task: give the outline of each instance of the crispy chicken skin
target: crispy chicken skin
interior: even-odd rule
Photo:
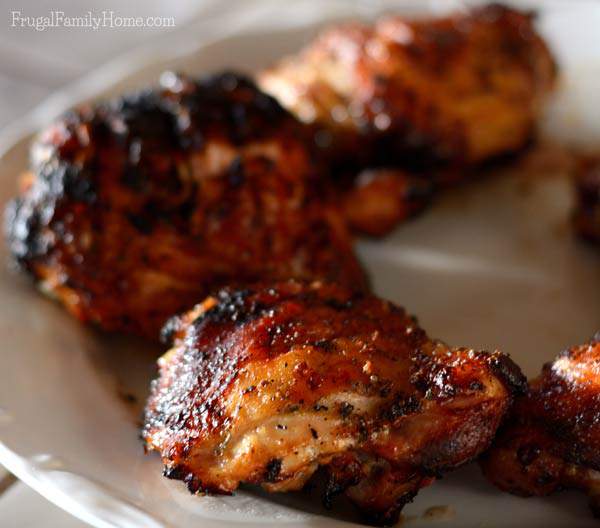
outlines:
[[[9,245],[18,262],[34,276],[43,290],[60,299],[78,319],[95,323],[106,330],[129,332],[156,339],[166,318],[190,307],[217,286],[261,280],[332,278],[359,289],[365,287],[365,276],[352,251],[351,241],[340,213],[322,203],[323,192],[301,125],[272,98],[262,93],[247,78],[227,73],[196,81],[172,74],[163,75],[161,88],[70,113],[41,134],[32,150],[32,171],[22,181],[21,195],[10,204],[5,215]]]
[[[372,25],[353,23],[328,29],[298,55],[285,59],[259,77],[260,86],[275,97],[302,120],[316,125],[315,141],[335,159],[357,159],[371,166],[378,163],[465,165],[474,164],[522,148],[531,137],[542,100],[552,87],[556,74],[555,63],[549,50],[534,28],[534,15],[494,4],[444,18],[413,20],[395,16],[384,17]]]
[[[586,240],[597,243],[600,242],[600,157],[586,156],[582,156],[578,162],[575,172],[576,206],[573,218],[574,226],[577,233]]]
[[[403,505],[439,474],[471,459],[487,448],[516,391],[524,386],[524,378],[514,363],[498,351],[492,354],[447,346],[429,339],[413,318],[389,302],[333,284],[289,281],[237,291],[226,289],[166,324],[163,335],[173,346],[159,361],[159,377],[153,382],[147,407],[143,434],[148,449],[158,451],[164,460],[166,477],[183,480],[192,492],[231,493],[242,483],[260,484],[271,492],[301,489],[319,467],[324,467],[328,475],[326,503],[336,494],[344,492],[373,523],[394,524]]]
[[[530,383],[527,394],[517,400],[510,418],[494,442],[493,448],[482,458],[482,468],[487,477],[501,489],[522,496],[547,495],[563,488],[577,488],[586,491],[590,498],[590,504],[597,517],[600,513],[600,334],[588,343],[571,348],[543,367],[542,374]]]

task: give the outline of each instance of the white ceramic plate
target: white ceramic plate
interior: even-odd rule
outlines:
[[[138,422],[147,384],[154,372],[153,361],[158,352],[133,341],[109,339],[75,323],[58,306],[36,294],[25,279],[3,268],[0,274],[0,330],[2,349],[0,372],[0,462],[53,502],[95,526],[230,528],[249,525],[272,525],[292,528],[349,525],[353,518],[346,505],[331,515],[321,509],[316,499],[303,494],[269,495],[248,488],[229,498],[193,497],[179,483],[161,478],[161,464],[156,456],[144,456],[138,436]],[[415,312],[429,333],[453,344],[509,351],[530,376],[561,349],[590,337],[600,326],[600,253],[576,241],[569,230],[570,190],[559,165],[550,161],[536,178],[517,169],[448,193],[427,213],[381,242],[360,242],[359,251],[373,277],[376,291]],[[250,7],[242,2],[226,15],[214,15],[121,60],[59,93],[0,139],[6,149],[0,163],[0,205],[15,191],[16,175],[26,167],[28,137],[16,139],[25,130],[40,126],[66,107],[87,99],[154,82],[165,67],[197,74],[228,67],[255,70],[296,49],[314,33],[317,26],[335,17],[372,16],[395,3],[380,1],[376,7],[341,0],[325,2],[268,2]],[[498,492],[482,478],[475,464],[449,475],[421,493],[405,510],[405,526],[423,526],[429,523],[466,527],[537,526],[596,526],[581,494],[565,493],[546,499],[521,499]],[[566,1],[537,3],[543,12],[539,23],[562,61],[564,76],[561,92],[546,121],[547,132],[582,144],[599,139],[600,3]],[[395,2],[396,10],[441,10],[456,6],[455,2]],[[422,515],[432,506],[449,506],[443,518],[429,519]],[[0,247],[0,260],[6,260],[6,248]]]

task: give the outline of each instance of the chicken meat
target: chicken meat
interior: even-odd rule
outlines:
[[[360,172],[355,179],[345,186],[338,186],[337,201],[348,226],[352,232],[375,237],[385,236],[399,224],[415,216],[425,209],[431,202],[434,196],[435,187],[431,181],[400,169],[379,168],[377,169],[366,169]]]
[[[590,498],[590,504],[595,515],[600,515],[600,334],[588,343],[566,350],[553,361],[545,365],[540,376],[531,382],[527,393],[516,400],[511,416],[494,442],[493,448],[482,458],[482,467],[486,476],[501,489],[522,496],[544,496],[564,488],[575,488],[584,490]]]
[[[352,243],[339,210],[326,204],[323,180],[306,140],[304,126],[245,77],[228,73],[197,80],[169,73],[162,76],[160,88],[69,113],[41,133],[32,150],[31,170],[21,181],[21,194],[6,209],[6,229],[10,248],[18,263],[32,274],[43,291],[59,299],[80,320],[93,322],[105,330],[128,332],[156,339],[165,320],[174,314],[190,308],[213,289],[226,285],[294,277],[306,279],[334,279],[357,289],[366,288],[366,277],[353,252]]]
[[[371,166],[383,163],[434,166],[438,164],[466,165],[474,164],[523,148],[531,138],[542,102],[554,83],[557,69],[550,51],[535,29],[533,14],[493,4],[443,18],[410,19],[398,16],[387,16],[373,24],[351,23],[327,29],[299,54],[288,58],[259,75],[259,84],[302,120],[315,126],[314,140],[332,159],[346,163],[358,160]]]
[[[143,434],[148,449],[160,452],[167,477],[185,482],[191,492],[230,494],[242,483],[259,484],[273,493],[301,489],[319,467],[326,472],[325,502],[344,492],[372,523],[394,524],[404,504],[440,474],[470,460],[487,448],[515,393],[523,389],[525,381],[518,367],[505,355],[450,347],[431,339],[403,309],[374,296],[329,283],[290,281],[267,285],[256,285],[243,290],[224,289],[166,325],[163,336],[173,346],[159,361],[159,377],[153,382],[146,412]]]

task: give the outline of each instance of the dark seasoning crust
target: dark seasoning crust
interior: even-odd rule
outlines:
[[[224,290],[198,309],[171,320],[164,335],[174,347],[160,361],[161,376],[153,382],[147,409],[144,433],[148,448],[161,451],[167,477],[185,481],[191,492],[230,493],[242,482],[279,486],[302,474],[306,480],[320,463],[329,473],[324,500],[328,505],[336,494],[346,492],[371,523],[388,524],[396,520],[403,505],[442,472],[469,460],[486,447],[514,392],[522,390],[525,382],[515,365],[505,356],[462,349],[452,350],[431,340],[404,311],[389,302],[329,284],[289,282],[271,286],[257,286],[241,291]],[[303,442],[314,443],[324,453],[332,441],[326,423],[339,422],[334,437],[352,439],[354,449],[338,449],[294,471],[288,464],[293,455],[285,448],[265,447],[265,440],[253,444],[255,453],[241,471],[229,461],[237,435],[243,434],[245,410],[254,418],[247,418],[250,429],[279,416],[272,428],[282,435],[304,435],[296,444],[296,454],[303,449]],[[388,443],[376,439],[388,429],[407,430],[404,442],[415,444],[403,458],[392,455],[399,439]],[[421,419],[436,422],[434,406],[448,423],[435,423],[429,440],[410,430]],[[356,395],[376,402],[370,411],[357,406]],[[308,413],[326,421],[309,421],[304,434],[300,424]],[[491,394],[490,379],[504,387]],[[461,410],[452,411],[454,401],[462,401]],[[341,398],[326,403],[329,396],[339,393]],[[219,459],[222,470],[213,469]],[[298,421],[291,429],[290,418]]]
[[[85,140],[79,135],[86,134],[100,141],[113,141],[128,154],[122,173],[122,184],[134,190],[158,193],[160,184],[181,192],[183,183],[176,169],[176,163],[190,147],[200,148],[214,126],[232,143],[238,145],[246,140],[268,135],[284,125],[287,114],[274,99],[255,90],[252,82],[231,72],[205,79],[196,87],[193,81],[168,75],[164,77],[177,91],[165,94],[150,89],[94,108],[84,108],[79,112],[73,111],[65,115],[55,134],[65,134],[66,138],[58,137],[41,138],[38,149],[52,149],[51,155],[39,159],[33,150],[32,168],[39,175],[40,187],[38,191],[45,199],[40,210],[20,214],[20,209],[32,204],[21,198],[16,199],[9,210],[8,232],[12,253],[22,264],[27,265],[27,260],[45,255],[47,245],[39,232],[48,218],[52,218],[62,199],[91,204],[98,200],[93,171],[98,170],[100,161],[93,154],[78,160]],[[158,214],[165,205],[160,199],[165,196],[151,196],[142,219],[130,218],[142,232],[152,231],[151,223],[159,220]],[[156,161],[149,151],[146,157],[141,156],[142,145],[147,152],[156,147],[173,157],[176,161],[168,163],[162,175],[153,171],[150,162]],[[185,200],[178,198],[182,203],[176,204],[177,216],[184,218],[194,206],[193,196],[184,194]],[[229,96],[234,90],[243,93],[236,105]],[[198,124],[193,117],[199,114],[203,120]],[[197,97],[198,89],[202,90],[202,97]],[[157,175],[162,177],[157,181],[153,181]]]
[[[153,89],[109,103],[69,113],[41,135],[32,151],[32,173],[23,181],[24,192],[8,206],[5,225],[11,252],[18,263],[44,285],[44,289],[59,297],[77,318],[99,324],[103,329],[141,334],[154,339],[167,317],[188,308],[218,286],[270,278],[334,278],[360,288],[366,287],[365,276],[352,251],[351,240],[338,212],[324,203],[326,192],[319,179],[316,162],[306,144],[305,129],[271,97],[260,92],[250,80],[230,72],[195,81],[171,74],[163,76],[161,90]]]

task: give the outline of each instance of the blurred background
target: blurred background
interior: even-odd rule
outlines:
[[[2,23],[0,27],[0,128],[3,128],[32,108],[52,92],[121,54],[144,44],[162,34],[182,29],[198,17],[210,16],[222,10],[232,9],[239,1],[191,0],[137,0],[124,2],[119,0],[2,0]],[[55,25],[62,11],[65,17],[81,17],[87,22],[90,18],[90,12],[96,17],[106,17],[106,26],[95,29],[88,27],[44,27],[44,20],[32,28],[33,21],[53,15]],[[117,27],[119,18],[133,17],[152,18],[150,22],[144,21],[144,27]],[[108,27],[112,20],[113,27]]]

